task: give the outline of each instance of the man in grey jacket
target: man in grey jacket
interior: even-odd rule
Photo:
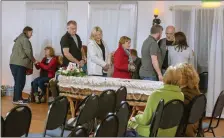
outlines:
[[[33,58],[33,53],[32,46],[29,40],[31,38],[33,29],[30,27],[28,26],[24,28],[23,31],[14,41],[15,42],[13,47],[11,56],[10,57],[10,67],[14,80],[14,90],[13,103],[16,104],[23,104],[25,103],[23,98],[22,97],[22,92],[24,88],[26,80],[26,75],[28,70],[32,71],[29,73],[32,73],[33,65],[36,61],[34,57]]]

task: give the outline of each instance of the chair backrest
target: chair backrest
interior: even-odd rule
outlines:
[[[190,103],[188,109],[188,113],[189,113],[187,121],[187,124],[193,124],[199,121],[201,120],[199,119],[202,119],[206,109],[206,105],[207,101],[206,96],[204,94],[200,94],[200,95],[194,97]]]
[[[4,125],[4,119],[1,115],[1,137],[3,137]]]
[[[119,120],[118,120],[117,116],[111,113],[109,113],[107,117],[106,115],[106,118],[102,121],[100,125],[98,125],[97,129],[94,135],[96,137],[117,137],[119,124]]]
[[[118,137],[124,137],[125,135],[126,130],[128,122],[128,121],[130,117],[131,112],[129,104],[125,101],[122,101],[120,105],[120,108],[117,110],[116,115],[118,118],[119,122]]]
[[[82,126],[77,126],[69,135],[68,137],[89,137],[89,136],[86,129]]]
[[[114,113],[116,105],[116,95],[114,90],[106,90],[100,94],[99,99],[99,109],[97,115],[98,113],[97,117],[99,120],[103,120],[108,114],[109,113],[111,112]]]
[[[119,109],[122,101],[126,101],[127,94],[127,90],[126,87],[123,86],[119,88],[116,92],[116,109]]]
[[[212,125],[215,127],[217,127],[219,123],[221,116],[224,106],[224,89],[220,94],[216,101],[213,111],[211,120],[209,126],[210,128],[211,126]],[[216,121],[216,125],[215,126],[213,122],[212,124],[213,119],[216,119],[218,116],[218,121]]]
[[[150,127],[150,133],[149,137],[156,137],[157,135],[158,130],[159,128],[162,115],[164,107],[164,101],[165,100],[161,99],[156,109],[156,110],[153,115]]]
[[[24,135],[25,133],[25,136],[28,136],[30,126],[32,115],[30,108],[27,106],[16,106],[7,113],[6,118],[4,122],[4,126],[3,137],[20,137]]]
[[[168,102],[164,105],[164,109],[162,115],[160,123],[159,128],[166,129],[172,128],[176,126],[179,126],[180,123],[184,112],[184,105],[183,101],[175,99],[173,100],[172,100]],[[175,137],[175,134],[174,135]]]
[[[99,104],[99,97],[93,94],[94,95],[90,95],[81,106],[82,109],[81,109],[79,114],[77,118],[77,122],[76,125],[81,125],[85,127],[88,131],[88,133],[91,133],[92,130],[94,125],[94,121],[97,116]]]
[[[200,80],[199,85],[199,89],[204,93],[206,93],[208,86],[208,72],[202,72],[204,73],[200,73],[199,76]]]
[[[47,117],[46,124],[43,136],[47,135],[46,134],[46,130],[53,130],[61,126],[64,127],[67,115],[68,109],[68,101],[66,97],[62,96],[63,97],[57,97],[52,103],[49,108]],[[63,135],[62,133],[61,137]]]

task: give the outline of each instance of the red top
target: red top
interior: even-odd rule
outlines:
[[[48,72],[48,77],[51,78],[55,77],[55,75],[57,68],[57,58],[55,57],[53,57],[50,61],[48,65],[43,64],[45,63],[47,58],[46,57],[42,59],[41,63],[35,65],[38,70],[41,69],[42,72],[44,70]]]
[[[114,71],[113,76],[114,78],[118,78],[131,79],[131,74],[128,70],[129,58],[122,46],[121,43],[118,48],[114,54]]]

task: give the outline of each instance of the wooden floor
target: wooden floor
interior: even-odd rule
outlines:
[[[30,130],[30,133],[39,133],[43,132],[43,130],[45,125],[45,121],[48,109],[48,104],[28,104],[32,111],[32,118]],[[4,118],[5,117],[8,111],[14,107],[14,105],[12,103],[12,97],[8,97],[6,96],[1,98],[1,114]],[[224,120],[222,120],[219,126],[215,131],[217,137],[224,136]],[[206,133],[206,136],[212,136],[212,134]]]

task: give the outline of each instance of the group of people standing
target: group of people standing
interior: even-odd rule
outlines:
[[[97,26],[92,29],[87,47],[87,52],[84,48],[81,39],[77,34],[77,25],[76,21],[72,20],[67,23],[67,32],[62,37],[60,42],[62,55],[63,59],[60,63],[54,53],[54,49],[50,46],[45,47],[45,56],[40,63],[34,57],[31,42],[28,40],[32,37],[33,28],[26,26],[23,31],[15,40],[15,41],[10,59],[10,68],[15,81],[13,103],[23,103],[26,101],[22,97],[22,92],[25,85],[26,75],[32,75],[33,63],[37,69],[41,69],[40,77],[36,78],[31,84],[34,92],[37,97],[38,103],[45,93],[46,89],[45,83],[55,76],[55,73],[59,67],[67,67],[70,62],[76,63],[79,67],[84,69],[88,75],[95,76],[107,76],[116,78],[154,80],[154,81],[163,79],[163,74],[169,65],[174,65],[178,63],[188,63],[192,60],[193,52],[187,44],[186,37],[182,32],[175,33],[175,28],[172,26],[168,26],[166,30],[166,39],[161,39],[163,28],[159,25],[155,25],[151,27],[150,35],[148,37],[143,43],[141,54],[142,54],[141,60],[137,55],[137,51],[134,49],[130,49],[131,43],[131,39],[126,36],[122,36],[119,41],[117,50],[114,52],[110,52],[106,42],[103,39],[103,32],[101,28]],[[39,87],[42,92],[37,92]]]

